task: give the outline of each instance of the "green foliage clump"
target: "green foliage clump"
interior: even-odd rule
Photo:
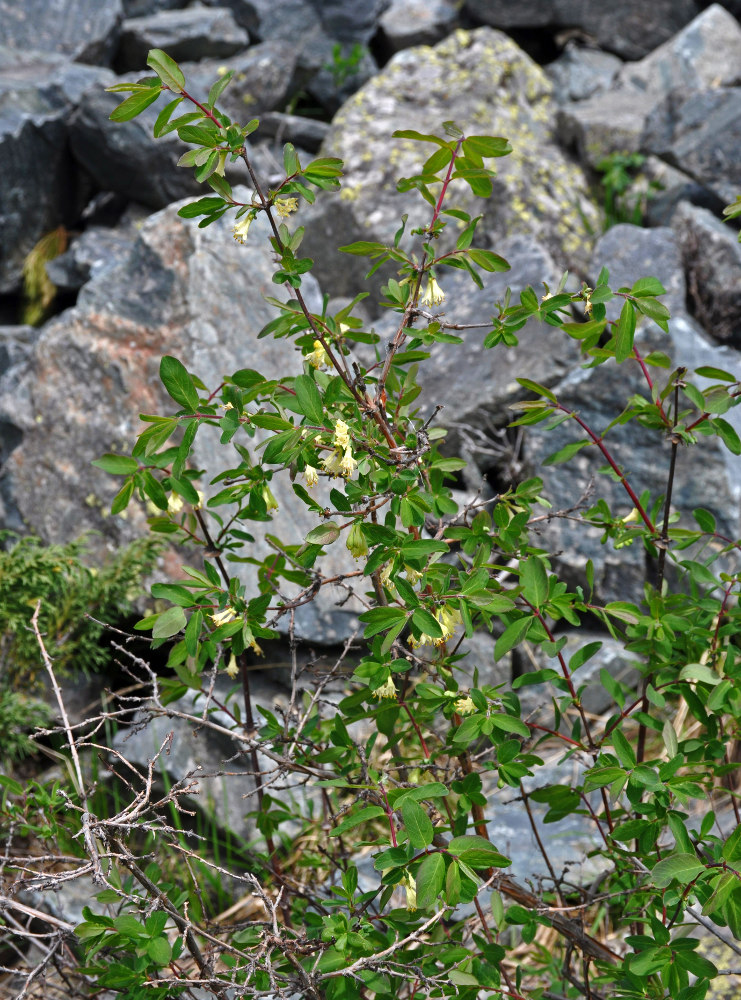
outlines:
[[[18,692],[0,688],[0,730],[3,734],[3,739],[0,745],[0,762],[4,766],[11,765],[32,754],[34,750],[29,734],[38,727],[46,726],[51,720],[52,714],[50,707],[38,699],[26,697]]]
[[[29,623],[40,600],[39,627],[56,670],[62,675],[80,671],[87,673],[101,670],[109,662],[109,653],[102,639],[103,627],[91,619],[119,621],[129,613],[144,576],[153,567],[159,545],[151,539],[140,539],[118,551],[108,564],[98,569],[87,565],[84,558],[87,543],[82,539],[62,545],[45,545],[36,536],[18,538],[4,551],[0,550],[0,591],[3,595],[0,611],[0,661],[2,665],[2,686],[12,689],[21,685],[26,692],[38,683],[41,660],[39,647]],[[14,537],[9,531],[0,534],[0,542],[7,545]]]
[[[647,158],[641,153],[614,152],[601,160],[596,167],[600,177],[605,218],[605,230],[620,223],[642,224],[646,213],[647,203],[662,186],[655,181],[648,181],[640,172]]]

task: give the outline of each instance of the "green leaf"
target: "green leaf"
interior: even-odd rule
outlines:
[[[193,379],[179,360],[166,354],[160,361],[160,377],[163,384],[168,393],[178,404],[192,413],[198,409],[199,397]]]
[[[510,733],[516,733],[525,738],[530,737],[530,729],[521,719],[510,715],[499,713],[495,713],[488,716],[494,727],[502,731]]]
[[[385,814],[385,810],[380,806],[368,806],[346,816],[337,827],[330,831],[329,836],[334,837],[339,836],[348,831],[360,825]]]
[[[570,442],[554,453],[548,456],[543,462],[543,466],[550,466],[564,463],[568,461],[581,450],[591,444],[591,441],[578,441],[574,442]]]
[[[153,130],[153,134],[155,138],[160,137],[163,131],[169,122],[172,114],[182,101],[183,97],[177,97],[166,105],[160,112],[156,120]]]
[[[683,680],[693,680],[709,684],[714,686],[720,683],[721,679],[719,675],[710,667],[705,664],[695,663],[691,663],[685,665],[681,670],[678,677]]]
[[[613,732],[611,738],[612,743],[618,757],[623,767],[630,769],[635,768],[637,763],[637,759],[634,751],[630,743],[620,729],[616,728]]]
[[[222,76],[212,86],[208,95],[208,102],[209,106],[213,107],[232,79],[234,75],[235,70],[230,70]]]
[[[722,851],[722,856],[728,863],[733,863],[741,859],[741,825],[739,825],[729,837],[723,846]]]
[[[484,249],[471,247],[466,252],[472,262],[488,272],[501,272],[510,270],[510,265],[504,258],[497,254]]]
[[[644,277],[635,282],[631,289],[630,294],[636,297],[656,296],[665,294],[666,290],[658,279],[654,277]]]
[[[711,366],[703,366],[695,369],[695,374],[712,379],[734,383],[737,381],[737,377],[731,373],[721,369]]]
[[[359,617],[367,626],[364,633],[366,638],[369,638],[396,625],[403,625],[407,618],[407,613],[404,609],[388,607],[377,607],[363,613]]]
[[[314,381],[309,375],[300,375],[295,379],[294,384],[297,400],[303,414],[309,419],[310,423],[317,425],[322,425],[324,420],[324,414],[321,397]]]
[[[622,363],[631,355],[633,348],[633,343],[636,326],[636,318],[634,306],[629,300],[626,300],[623,305],[617,325],[616,336],[615,358],[618,363]]]
[[[602,641],[595,641],[587,644],[573,654],[569,661],[569,669],[572,673],[577,670],[597,653],[602,648]]]
[[[183,608],[179,606],[173,606],[158,616],[152,628],[152,635],[154,639],[170,638],[181,631],[186,625],[186,617]]]
[[[442,889],[445,877],[445,862],[443,856],[439,853],[433,853],[425,858],[417,872],[416,879],[417,904],[420,909],[425,909],[433,905]]]
[[[112,475],[128,475],[134,472],[138,469],[138,464],[136,460],[128,456],[119,455],[111,453],[106,453],[99,459],[93,460],[91,464]]]
[[[646,298],[637,298],[635,302],[636,307],[640,312],[653,320],[664,332],[668,332],[668,327],[667,322],[670,317],[669,311],[665,305],[651,296]]]
[[[735,455],[741,455],[741,440],[733,427],[724,419],[717,417],[710,422],[730,452]]]
[[[464,835],[452,839],[447,846],[447,851],[471,867],[478,869],[493,867],[510,867],[511,860],[500,854],[492,843],[485,838],[475,835]]]
[[[165,86],[175,93],[182,93],[185,86],[185,78],[178,64],[162,50],[156,48],[149,51],[147,65],[154,71]]]
[[[110,120],[116,122],[120,123],[128,121],[139,115],[143,111],[150,105],[156,101],[162,91],[160,87],[158,87],[136,92],[116,107],[110,115]]]
[[[307,535],[305,540],[307,544],[328,545],[333,543],[340,537],[340,528],[334,521],[328,521],[312,529]]]
[[[158,965],[164,967],[170,963],[172,956],[172,948],[167,938],[160,936],[148,940],[146,948],[148,956]]]
[[[441,626],[435,617],[423,608],[417,608],[412,615],[412,622],[420,631],[427,634],[433,638],[442,638],[443,634]]]
[[[481,135],[469,136],[463,140],[462,147],[467,156],[473,153],[481,157],[500,157],[505,156],[512,152],[512,147],[507,138]]]
[[[408,799],[403,802],[401,810],[404,826],[407,832],[411,845],[416,849],[423,849],[431,844],[434,836],[433,826],[425,810],[415,800]]]
[[[534,555],[529,557],[520,565],[520,579],[523,586],[523,595],[528,602],[536,608],[540,608],[547,598],[548,594],[548,579],[545,567],[541,559]]]
[[[683,853],[679,853],[660,860],[651,871],[651,882],[659,888],[666,888],[675,880],[684,885],[688,884],[705,870],[705,866],[699,862],[695,855]]]
[[[495,645],[494,656],[495,660],[499,660],[508,652],[522,641],[531,627],[534,620],[533,616],[524,616],[511,624],[506,628],[504,632],[497,640]]]
[[[129,502],[133,494],[135,486],[133,479],[127,481],[113,499],[111,506],[111,515],[117,515],[127,508]]]

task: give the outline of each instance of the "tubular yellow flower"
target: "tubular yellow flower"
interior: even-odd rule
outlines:
[[[416,881],[411,875],[407,874],[402,880],[400,884],[403,886],[406,892],[406,909],[410,912],[416,911],[417,907],[417,902]]]
[[[349,427],[343,420],[337,420],[335,424],[333,443],[337,449],[344,449],[350,447]]]
[[[381,699],[396,699],[396,688],[393,680],[390,676],[384,683],[372,691],[372,696]]]
[[[168,500],[168,512],[174,514],[179,512],[183,507],[183,502],[181,498],[175,494],[171,494]]]
[[[319,340],[314,340],[313,345],[314,351],[307,356],[308,364],[317,369],[327,367],[330,363],[329,358],[323,346]]]
[[[206,503],[206,499],[205,495],[202,490],[197,490],[198,500],[198,504],[194,505],[194,509],[201,509],[204,505]]]
[[[304,475],[307,486],[311,488],[317,485],[318,481],[318,471],[314,466],[307,465],[304,470]]]
[[[239,672],[239,668],[236,659],[235,654],[232,652],[226,668],[226,674],[232,678],[236,678]]]
[[[350,447],[348,446],[345,450],[344,454],[340,462],[340,467],[342,475],[346,477],[351,476],[355,468],[358,464],[354,458]]]
[[[275,207],[277,212],[280,217],[285,218],[291,213],[297,210],[298,206],[298,200],[294,197],[290,197],[277,200],[275,203]]]
[[[219,612],[209,615],[214,625],[218,627],[234,620],[237,616],[235,611],[231,606],[227,606],[226,608]]]
[[[361,524],[358,520],[352,526],[348,534],[346,545],[352,556],[357,559],[368,554],[369,549],[367,542],[363,533]]]
[[[342,460],[340,455],[337,451],[333,450],[330,455],[322,459],[322,466],[326,472],[333,476],[343,476],[343,469],[341,463]]]
[[[278,509],[278,503],[269,486],[267,484],[263,486],[262,495],[263,499],[265,502],[267,512]]]
[[[445,294],[438,284],[434,276],[431,273],[425,292],[422,297],[421,302],[422,305],[435,306],[441,304],[445,298]]]
[[[456,627],[462,623],[460,611],[444,606],[437,612],[436,616],[440,624],[443,631],[443,641],[447,641],[452,635]]]
[[[460,715],[474,714],[477,710],[476,707],[472,699],[468,695],[467,697],[459,698],[455,701],[454,706],[455,711]]]
[[[248,213],[238,220],[233,227],[233,236],[236,241],[241,244],[244,244],[251,224],[254,220],[254,216],[252,213]]]

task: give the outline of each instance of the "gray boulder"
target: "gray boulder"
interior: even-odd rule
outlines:
[[[741,187],[741,168],[737,154],[741,137],[741,86],[703,91],[692,95],[682,102],[669,97],[654,110],[646,122],[641,141],[643,148],[661,157],[674,166],[680,168],[726,203],[733,201]]]
[[[496,245],[496,240],[518,233],[534,235],[558,261],[578,268],[586,264],[591,243],[590,232],[597,228],[597,210],[589,198],[584,175],[551,140],[550,124],[555,114],[548,77],[504,34],[483,27],[475,32],[458,31],[434,48],[417,48],[398,53],[382,71],[347,102],[336,117],[321,152],[344,159],[345,171],[342,192],[318,206],[303,246],[317,262],[319,280],[337,286],[338,294],[353,294],[368,268],[365,260],[335,253],[338,241],[369,240],[391,241],[403,214],[408,212],[410,229],[429,220],[429,211],[416,192],[397,193],[396,178],[417,174],[431,147],[390,137],[397,128],[440,133],[444,121],[451,120],[471,134],[506,135],[514,148],[514,155],[489,162],[498,172],[493,196],[485,201],[472,196],[467,186],[457,181],[455,203],[473,215],[484,214],[477,245]]]
[[[0,45],[12,48],[25,55],[30,50],[62,54],[79,62],[103,65],[109,65],[115,51],[123,10],[121,0],[21,0],[0,0]]]
[[[457,25],[460,15],[460,5],[452,0],[392,0],[387,9],[380,17],[379,26],[384,45],[393,53],[409,47],[426,44],[435,44],[444,38]]]
[[[244,52],[217,61],[205,60],[198,63],[187,63],[182,66],[190,92],[201,101],[205,99],[211,86],[226,69],[234,71],[234,76],[218,101],[218,107],[234,121],[244,126],[251,118],[285,107],[293,94],[302,87],[307,77],[299,65],[297,48],[285,39],[275,39],[252,46]],[[254,137],[258,138],[263,134],[259,130]]]
[[[0,187],[0,224],[3,234],[0,256],[0,293],[12,292],[20,286],[24,258],[43,235],[60,225],[70,228],[76,223],[90,189],[77,175],[68,144],[67,118],[87,86],[100,86],[107,75],[106,70],[70,63],[65,57],[46,52],[27,51],[21,54],[12,48],[0,48],[0,170],[5,181]]]
[[[185,149],[174,133],[156,140],[153,136],[153,125],[165,101],[161,99],[133,120],[123,123],[110,122],[110,114],[126,95],[106,92],[104,88],[124,79],[135,80],[140,76],[116,77],[110,73],[81,96],[78,107],[69,119],[70,148],[79,165],[101,191],[113,191],[152,209],[161,208],[178,199],[197,192],[201,188],[194,179],[192,170],[176,168],[176,164]]]
[[[560,103],[584,100],[609,89],[615,77],[624,64],[618,57],[595,48],[582,46],[572,40],[567,45],[562,55],[545,67],[545,71],[554,85],[554,97]]]
[[[619,4],[594,4],[586,0],[524,0],[514,3],[509,0],[465,0],[464,9],[480,23],[503,29],[525,29],[540,28],[577,30],[581,36],[590,39],[602,48],[615,53],[625,59],[639,59],[663,43],[696,16],[702,5],[694,0],[660,0],[648,6],[640,0],[624,0]]]
[[[714,340],[741,348],[741,250],[736,233],[707,210],[681,201],[672,218],[672,226],[678,237],[687,273],[689,294],[694,314],[703,327]]]
[[[47,275],[57,289],[67,292],[76,292],[91,278],[125,260],[130,254],[136,235],[134,231],[123,228],[94,227],[86,230],[74,241],[68,250],[51,261],[46,266]]]
[[[626,64],[618,74],[611,89],[588,99],[564,106],[559,115],[559,132],[566,144],[575,146],[583,162],[594,164],[610,153],[638,149],[641,144],[650,152],[660,152],[644,131],[651,114],[666,101],[665,117],[672,123],[675,107],[686,98],[713,88],[733,85],[738,79],[741,60],[741,25],[719,4],[713,4],[675,36],[638,62]]]
[[[223,58],[236,54],[249,46],[249,36],[246,30],[237,24],[231,11],[227,8],[194,6],[185,10],[163,10],[148,16],[128,19],[122,23],[120,46],[117,59],[117,69],[122,72],[146,70],[148,51],[153,48],[161,49],[178,62]]]

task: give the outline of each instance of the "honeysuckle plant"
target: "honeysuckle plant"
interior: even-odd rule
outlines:
[[[356,242],[340,249],[391,270],[381,303],[396,316],[395,332],[382,343],[355,311],[365,292],[335,313],[311,311],[301,287],[313,261],[301,255],[303,205],[342,185],[342,162],[325,156],[303,164],[291,144],[284,146],[284,179],[269,189],[256,174],[246,142],[259,123],[235,124],[217,106],[231,73],[221,77],[204,99],[190,92],[180,67],[161,50],[151,50],[151,78],[110,88],[131,93],[110,117],[125,122],[164,97],[153,134],[176,133],[189,148],[179,160],[212,190],[178,210],[204,227],[229,214],[238,243],[258,239],[257,217],[267,219],[274,270],[276,315],[260,333],[299,348],[285,353],[285,375],[270,380],[235,357],[218,386],[205,386],[186,358],[163,357],[160,372],[173,412],[148,416],[130,456],[106,455],[95,464],[125,480],[112,505],[117,514],[136,498],[154,505],[151,528],[205,556],[180,579],[156,584],[151,594],[168,604],[138,624],[167,655],[167,667],[148,670],[150,713],[188,716],[179,699],[188,691],[201,693],[194,726],[230,727],[236,754],[258,774],[253,808],[261,840],[250,847],[248,884],[257,915],[211,921],[196,874],[168,876],[164,856],[175,835],[150,791],[119,825],[74,801],[81,851],[97,843],[99,896],[76,929],[88,982],[127,996],[317,997],[332,1000],[413,997],[601,997],[703,1000],[720,970],[702,952],[695,928],[732,942],[741,933],[741,825],[735,788],[735,743],[741,718],[737,540],[721,535],[709,510],[676,511],[671,498],[675,472],[687,449],[714,435],[735,456],[741,443],[724,414],[740,400],[739,374],[707,367],[690,372],[660,350],[643,355],[635,336],[639,320],[669,330],[661,283],[651,276],[613,290],[605,268],[591,283],[508,295],[464,335],[481,337],[481,350],[509,351],[532,318],[552,327],[554,355],[565,337],[577,341],[584,366],[619,365],[640,372],[644,391],[616,403],[613,423],[595,428],[548,387],[522,377],[513,426],[568,424],[572,440],[547,460],[563,463],[589,448],[625,495],[619,512],[602,497],[569,513],[619,551],[642,545],[654,569],[642,603],[600,601],[588,563],[580,586],[567,586],[535,525],[563,514],[538,477],[514,483],[490,501],[476,496],[461,506],[449,482],[465,463],[447,452],[434,398],[424,400],[417,376],[435,343],[447,344],[453,366],[461,329],[445,289],[449,268],[465,271],[476,285],[510,266],[499,254],[475,244],[479,220],[455,206],[461,188],[489,197],[496,159],[512,152],[506,138],[473,134],[448,121],[436,135],[401,129],[393,135],[420,145],[420,171],[397,185],[420,194],[419,217],[402,220],[393,240]],[[358,621],[331,670],[301,686],[295,614],[337,582],[352,596]],[[613,710],[595,718],[584,708],[580,671],[602,645],[592,641],[566,659],[564,643],[586,620],[621,642],[640,679],[636,688],[601,671]],[[262,647],[283,634],[293,650],[294,689],[284,714],[251,705],[250,676]],[[489,685],[463,651],[475,631],[494,632],[497,661],[517,647],[537,648],[544,663],[508,684]],[[611,445],[615,429],[632,420],[666,468],[665,494],[653,497],[618,464]],[[587,883],[552,862],[546,830],[575,815],[591,827],[597,876]],[[498,808],[519,801],[545,874],[526,881],[491,835]],[[317,522],[305,537],[277,538],[270,531],[276,493],[307,507]],[[192,459],[200,429],[216,426],[231,457],[210,484]],[[238,159],[246,166],[253,189],[245,201],[235,196],[225,168]],[[333,545],[347,548],[350,568],[339,578],[322,566]],[[147,868],[130,845],[143,830],[157,830]],[[543,693],[540,713],[524,713],[518,692],[535,685]],[[281,788],[311,787],[315,808],[292,805]],[[270,533],[271,553],[262,560],[250,554],[249,541],[258,532]],[[240,682],[225,703],[213,691],[219,671]],[[544,769],[554,758],[577,769]],[[618,319],[607,318],[610,301],[620,305]],[[15,823],[29,822],[17,801]]]

